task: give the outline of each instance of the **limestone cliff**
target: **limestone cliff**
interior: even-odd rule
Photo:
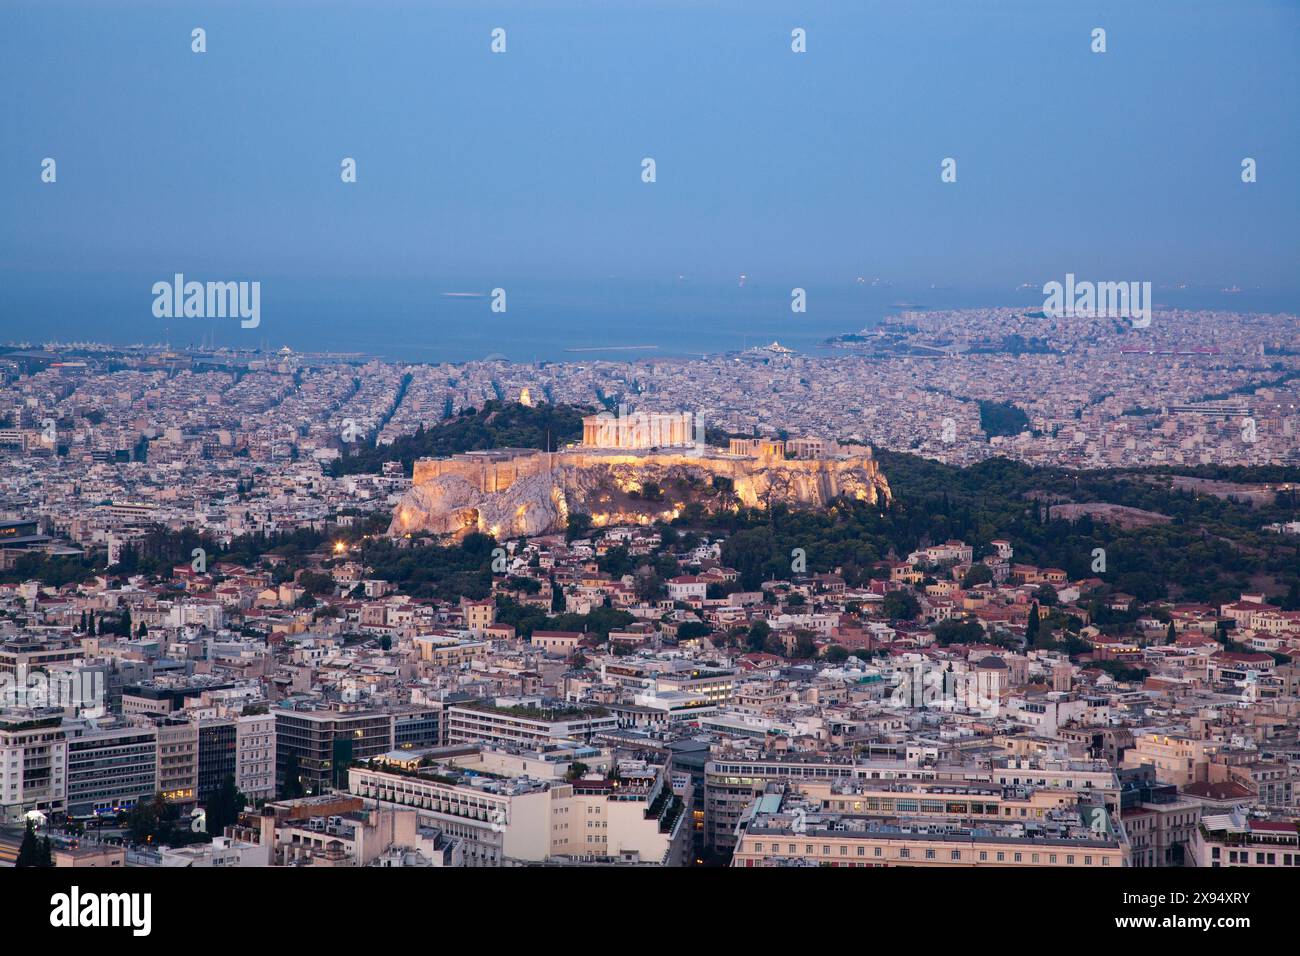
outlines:
[[[822,507],[838,496],[876,503],[889,501],[889,486],[871,456],[810,460],[761,459],[717,453],[698,456],[680,452],[637,453],[579,450],[551,453],[504,450],[416,461],[412,487],[397,507],[388,533],[396,535],[421,531],[455,535],[477,530],[503,537],[544,534],[564,530],[569,512],[591,514],[596,526],[648,523],[675,518],[688,503],[697,502],[708,510],[741,506],[766,507],[779,501],[794,506]]]

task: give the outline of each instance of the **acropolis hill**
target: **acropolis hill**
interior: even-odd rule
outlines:
[[[840,447],[817,439],[773,440],[732,439],[728,452],[689,442],[696,429],[691,413],[675,415],[592,416],[584,420],[584,443],[555,452],[511,447],[415,461],[412,487],[397,507],[388,533],[398,535],[422,531],[456,535],[476,530],[502,537],[543,534],[564,530],[569,513],[590,513],[595,525],[644,524],[675,518],[690,502],[698,502],[707,510],[745,506],[764,508],[779,501],[794,506],[820,507],[841,496],[875,503],[889,500],[889,487],[866,446]]]

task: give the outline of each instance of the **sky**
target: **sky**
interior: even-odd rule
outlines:
[[[3,0],[0,28],[0,339],[30,328],[33,297],[46,303],[52,333],[62,312],[50,298],[93,309],[101,282],[130,275],[135,284],[168,278],[363,281],[435,280],[444,291],[482,291],[514,282],[634,280],[765,281],[814,287],[862,276],[907,285],[997,291],[1065,276],[1256,288],[1294,295],[1300,282],[1300,2],[1182,0],[1102,3],[1023,0],[879,2],[441,0],[224,0],[208,3]],[[357,183],[340,181],[342,158],[356,159]],[[1241,182],[1242,158],[1257,160],[1257,183]],[[207,53],[191,52],[192,28],[206,29]],[[791,52],[791,29],[806,30],[807,53]],[[43,158],[57,160],[57,182],[41,182]],[[956,159],[957,182],[941,182],[941,161]],[[506,30],[506,53],[491,53],[493,28]],[[1106,53],[1091,52],[1093,28],[1106,29]],[[642,182],[643,158],[655,159],[657,181]]]

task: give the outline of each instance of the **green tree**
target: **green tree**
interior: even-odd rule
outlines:
[[[1032,606],[1029,615],[1026,630],[1026,642],[1028,647],[1036,647],[1038,642],[1041,628],[1039,606],[1036,601]]]
[[[726,538],[722,546],[722,561],[739,572],[742,585],[748,590],[757,590],[769,571],[775,555],[771,529],[758,527],[738,531]]]
[[[597,559],[597,565],[601,571],[610,575],[615,578],[620,578],[633,570],[633,564],[626,546],[620,545],[609,549]]]
[[[237,822],[239,813],[243,811],[247,805],[247,797],[237,789],[233,775],[227,775],[218,789],[211,795],[205,807],[207,833],[216,836],[222,835],[226,827]]]
[[[794,646],[791,656],[797,659],[811,659],[817,654],[817,647],[812,632],[800,630],[796,635]]]
[[[882,609],[885,616],[892,620],[913,620],[921,611],[918,599],[909,589],[896,589],[890,591],[886,594],[882,603]]]
[[[652,570],[648,567],[642,567],[634,577],[634,586],[638,599],[646,603],[653,603],[663,596],[664,592],[663,580]]]
[[[39,840],[36,834],[33,823],[29,820],[26,825],[23,837],[15,863],[15,867],[23,868],[40,866],[41,853]]]
[[[152,842],[171,843],[179,834],[180,808],[168,802],[161,793],[156,793],[150,802],[139,801],[126,816],[126,829],[133,842],[140,843]]]
[[[591,515],[580,512],[570,512],[567,517],[566,524],[566,540],[571,542],[575,540],[587,537],[593,526],[593,520]]]
[[[682,641],[708,636],[712,630],[709,625],[701,621],[686,621],[677,628],[677,640]]]

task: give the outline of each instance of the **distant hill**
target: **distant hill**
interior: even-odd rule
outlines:
[[[470,408],[427,429],[423,428],[388,445],[377,447],[363,447],[334,463],[332,472],[335,476],[379,472],[386,461],[401,461],[405,473],[410,476],[416,458],[443,457],[463,452],[503,447],[534,448],[549,451],[582,438],[582,416],[595,413],[595,409],[581,406],[542,404],[530,407],[516,403],[491,400],[478,409]]]

